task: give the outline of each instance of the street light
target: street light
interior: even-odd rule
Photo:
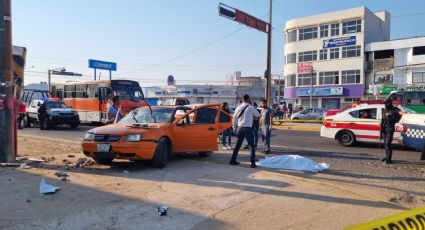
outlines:
[[[57,68],[52,70],[48,70],[48,90],[50,93],[51,79],[51,75],[53,72],[54,71],[59,71],[64,72],[67,70],[63,67],[59,67],[61,68]]]
[[[78,76],[82,77],[82,74],[73,72],[67,72],[65,68],[63,67],[55,69],[51,70],[48,70],[48,90],[50,91],[51,81],[51,77],[52,73],[54,75],[71,76]]]

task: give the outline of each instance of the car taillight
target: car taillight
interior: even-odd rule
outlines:
[[[407,125],[405,124],[402,125],[402,130],[400,130],[404,133],[407,133]]]

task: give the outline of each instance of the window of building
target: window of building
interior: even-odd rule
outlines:
[[[412,81],[414,83],[425,83],[425,72],[414,72],[412,78],[413,76]]]
[[[321,39],[323,37],[328,37],[329,35],[329,25],[321,25],[320,28],[320,35]]]
[[[299,41],[306,40],[314,39],[317,38],[317,27],[311,27],[307,28],[299,29]]]
[[[342,58],[357,57],[359,57],[361,54],[361,46],[348,46],[346,47],[342,47]]]
[[[297,30],[290,30],[292,31],[288,31],[287,34],[287,43],[294,42],[298,41],[297,40]]]
[[[413,55],[425,55],[425,46],[421,46],[419,47],[413,47]]]
[[[312,61],[316,61],[317,59],[317,51],[307,51],[305,52],[300,52],[298,55],[298,61],[301,62]]]
[[[287,54],[287,59],[286,57],[287,64],[294,63],[296,63],[296,53],[289,53],[291,54]]]
[[[298,86],[312,85],[310,84],[313,83],[313,85],[316,85],[316,74],[314,73],[307,73],[305,74],[298,74]],[[313,82],[310,81],[313,80]]]
[[[366,109],[356,110],[349,113],[353,118],[364,119],[377,119],[377,109],[375,108],[373,109]]]
[[[333,23],[335,24],[331,24],[331,36],[337,36],[339,35],[340,25],[339,23]]]
[[[339,59],[339,48],[331,48],[330,51],[330,59]]]
[[[377,84],[382,84],[387,83],[392,84],[393,82],[393,75],[391,74],[377,74],[379,75],[375,75],[374,79],[374,83]]]
[[[346,21],[342,23],[342,34],[347,34],[361,32],[361,26],[362,20],[349,20],[351,21]]]
[[[337,71],[332,71],[328,72],[320,72],[319,75],[319,84],[322,85],[339,84],[339,72]]]
[[[320,60],[327,60],[328,52],[328,50],[326,49],[322,49],[324,50],[320,50],[319,57]]]
[[[286,81],[286,86],[296,86],[296,74],[290,74],[292,75],[287,75],[286,78],[287,78]]]
[[[356,84],[360,83],[360,70],[349,70],[345,71],[342,71],[341,74],[342,80],[342,84]]]

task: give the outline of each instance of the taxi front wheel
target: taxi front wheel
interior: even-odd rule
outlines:
[[[345,147],[353,146],[352,145],[356,142],[354,134],[350,131],[342,131],[338,134],[337,139],[339,143],[339,144]]]
[[[158,142],[152,161],[152,165],[155,167],[161,168],[165,167],[168,161],[168,155],[170,154],[170,150],[168,142],[169,141],[165,138],[161,138]]]

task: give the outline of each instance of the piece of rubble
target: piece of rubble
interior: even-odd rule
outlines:
[[[30,166],[29,166],[25,163],[21,163],[19,167],[19,168],[24,169],[28,169],[32,167]]]
[[[72,154],[71,154],[67,156],[70,158],[74,158],[76,156]]]
[[[43,178],[40,183],[40,186],[39,191],[41,195],[56,193],[59,189],[60,188],[46,183],[44,179],[45,178]]]
[[[157,208],[157,212],[159,216],[166,216],[168,211],[168,208],[170,207],[166,206],[160,206],[158,207]]]
[[[68,174],[65,172],[57,172],[54,174],[58,177],[68,177]]]

